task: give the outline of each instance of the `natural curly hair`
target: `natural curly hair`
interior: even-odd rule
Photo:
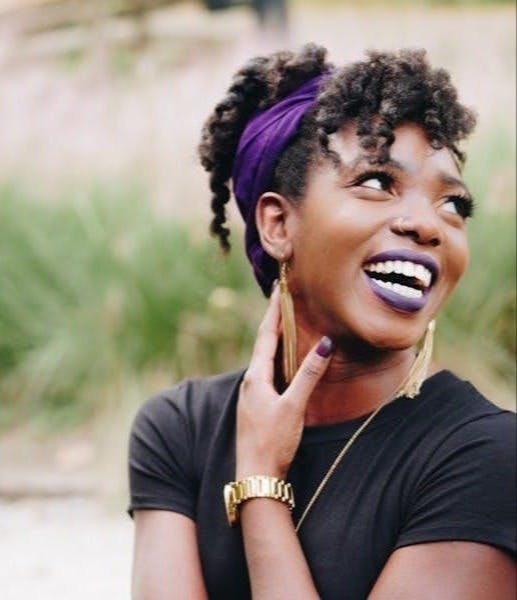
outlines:
[[[437,149],[447,146],[462,165],[466,158],[457,145],[475,128],[476,119],[473,111],[459,103],[457,91],[451,82],[449,73],[444,69],[433,69],[427,60],[425,50],[407,49],[396,52],[369,51],[366,58],[337,70],[326,60],[326,48],[309,43],[298,53],[286,51],[252,59],[236,73],[226,96],[217,106],[204,125],[199,150],[201,164],[210,173],[211,207],[214,214],[210,228],[211,233],[218,237],[223,250],[228,251],[230,247],[225,207],[231,196],[229,182],[240,137],[249,119],[256,111],[273,105],[312,77],[330,70],[331,74],[324,82],[315,105],[303,118],[298,133],[280,156],[276,165],[271,189],[294,201],[303,197],[308,169],[318,157],[327,156],[337,163],[340,159],[329,147],[329,137],[350,120],[355,121],[360,142],[372,162],[382,163],[388,160],[390,148],[394,140],[393,129],[405,122],[417,123],[424,129],[432,146]]]

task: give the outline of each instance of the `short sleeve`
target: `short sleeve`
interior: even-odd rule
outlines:
[[[130,495],[129,514],[138,509],[161,509],[180,513],[195,520],[197,487],[194,472],[192,438],[186,408],[186,384],[181,384],[172,391],[154,397],[141,407],[135,418],[131,429],[129,445],[129,479]]]
[[[516,549],[516,449],[515,414],[502,411],[472,421],[460,427],[445,439],[427,463],[409,508],[395,548],[422,543],[440,541],[468,541],[489,544],[515,555]]]

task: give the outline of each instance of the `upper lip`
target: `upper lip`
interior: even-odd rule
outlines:
[[[416,264],[420,264],[428,269],[432,275],[432,283],[435,282],[439,274],[440,269],[436,261],[428,255],[419,253],[408,249],[394,249],[392,250],[387,250],[376,254],[368,258],[363,264],[363,266],[374,263],[399,260],[412,262]]]

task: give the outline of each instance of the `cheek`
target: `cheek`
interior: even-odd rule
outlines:
[[[450,273],[453,285],[456,285],[465,272],[468,266],[470,256],[468,243],[466,235],[464,232],[458,232],[458,234],[451,245],[449,263],[449,273]]]

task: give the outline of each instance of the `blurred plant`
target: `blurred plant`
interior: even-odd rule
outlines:
[[[152,214],[145,204],[142,189],[98,187],[87,194],[71,196],[68,202],[45,205],[30,200],[14,185],[0,190],[0,389],[1,397],[0,424],[44,413],[54,420],[71,424],[92,415],[99,400],[98,391],[112,379],[151,369],[169,370],[171,382],[188,374],[215,372],[237,366],[243,362],[254,334],[253,305],[260,300],[254,292],[249,271],[237,251],[227,261],[220,258],[211,239],[196,242],[187,228]],[[232,290],[223,303],[222,289]]]
[[[241,248],[237,246],[226,260],[219,255],[214,241],[199,233],[199,224],[181,225],[150,211],[144,190],[136,186],[93,186],[86,192],[70,193],[66,202],[41,203],[18,183],[0,189],[0,426],[36,417],[57,425],[73,425],[94,415],[110,397],[108,390],[125,388],[120,382],[159,379],[164,386],[182,377],[218,372],[245,365],[264,304],[251,275]],[[469,225],[473,260],[468,274],[438,320],[438,354],[446,358],[446,364],[481,383],[475,376],[491,377],[503,383],[508,392],[515,383],[515,214],[482,210]]]
[[[515,379],[515,363],[516,341],[515,333],[516,291],[515,215],[481,211],[470,224],[471,265],[467,273],[440,316],[438,332],[441,345],[449,359],[455,354],[454,362],[463,372],[471,373],[478,367],[512,384]]]

